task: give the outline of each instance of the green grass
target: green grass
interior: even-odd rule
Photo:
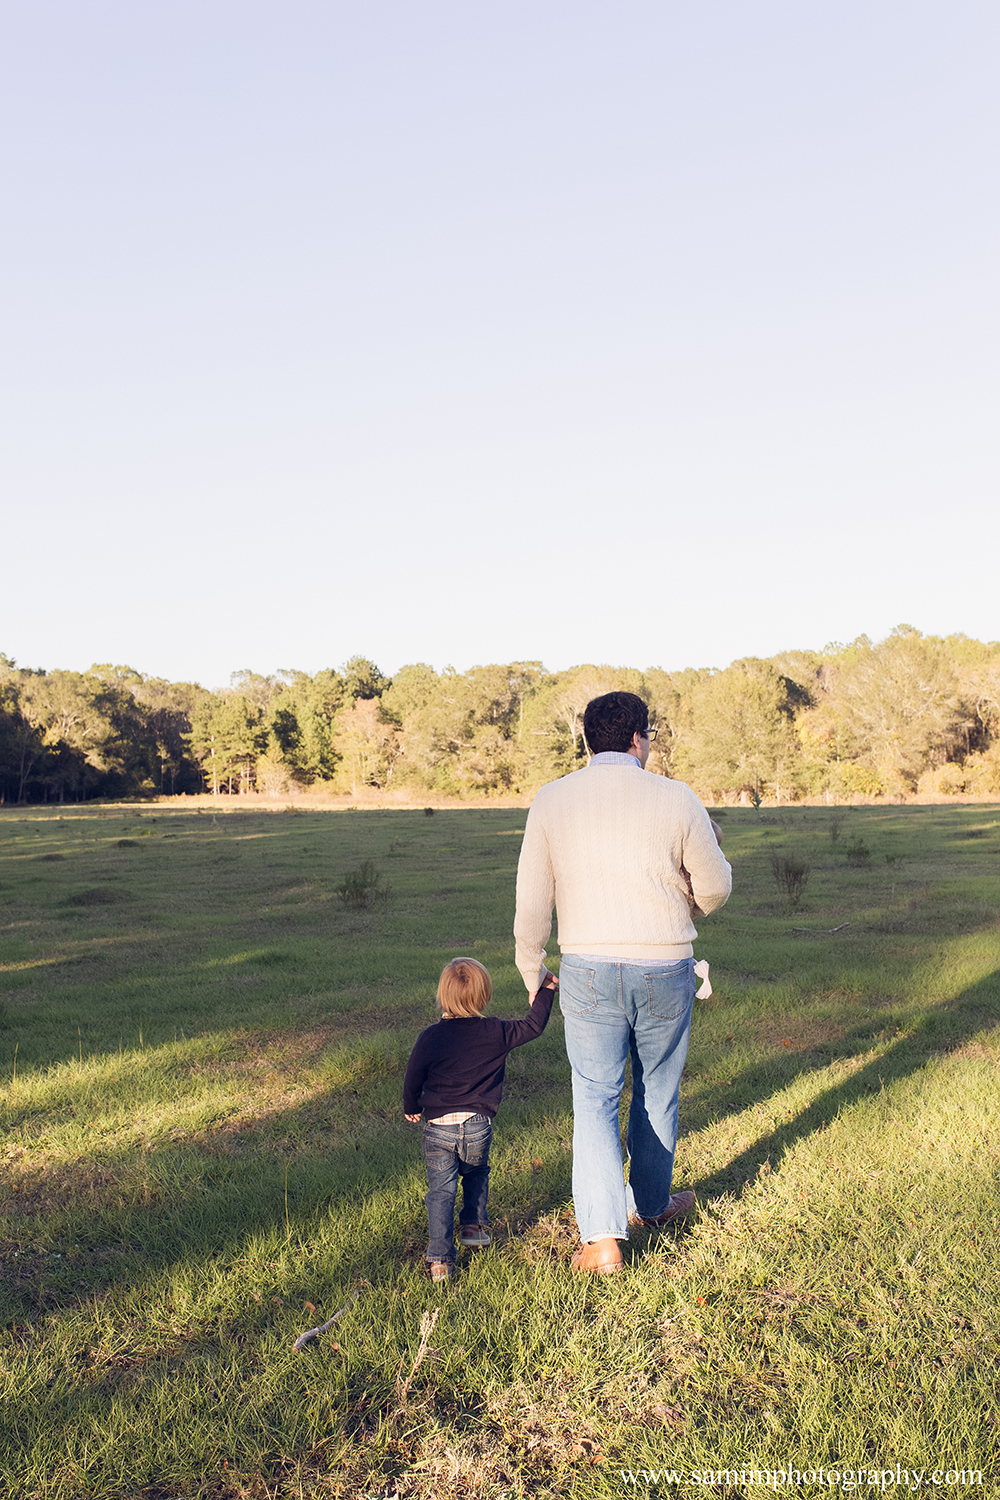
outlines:
[[[493,1249],[463,1257],[454,1283],[433,1287],[424,1275],[424,1183],[418,1131],[401,1120],[401,1073],[416,1033],[430,1020],[439,969],[455,953],[473,952],[494,974],[496,1014],[520,1014],[525,1002],[509,939],[523,811],[498,810],[245,813],[237,806],[216,815],[169,808],[0,813],[0,1317],[0,1492],[28,1500],[289,1500],[303,1496],[484,1497],[687,1493],[669,1480],[622,1480],[622,1470],[981,1468],[986,1495],[1000,1483],[997,1236],[1000,1229],[1000,808],[984,806],[852,809],[832,839],[832,811],[725,809],[721,819],[736,884],[729,906],[700,925],[716,994],[698,1005],[684,1086],[676,1184],[698,1189],[700,1211],[690,1227],[632,1239],[625,1276],[585,1281],[569,1275],[571,1107],[560,1020],[512,1058],[493,1151]],[[337,892],[369,860],[389,892],[368,909],[350,908]],[[809,862],[810,877],[795,911],[774,883],[773,854]],[[346,1304],[358,1292],[336,1327],[296,1355],[292,1340]],[[738,1497],[758,1491],[724,1479],[701,1492]],[[439,1313],[419,1363],[422,1318]]]

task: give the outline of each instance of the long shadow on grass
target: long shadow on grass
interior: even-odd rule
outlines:
[[[341,1263],[331,1251],[320,1270],[303,1268],[302,1275],[342,1284],[361,1278],[381,1282],[388,1267],[422,1263],[426,1242],[422,1153],[418,1128],[400,1124],[394,1109],[362,1106],[357,1091],[338,1087],[319,1093],[291,1109],[277,1109],[231,1129],[209,1133],[200,1141],[159,1142],[149,1151],[129,1147],[95,1153],[60,1166],[41,1165],[19,1177],[0,1202],[0,1326],[26,1322],[107,1294],[141,1286],[174,1266],[244,1265],[256,1297],[291,1296],[299,1289],[281,1285],[267,1272],[287,1235],[293,1246],[307,1245],[329,1216],[344,1225]],[[568,1186],[549,1169],[536,1179],[533,1168],[494,1201],[503,1239],[566,1200]],[[324,1291],[315,1281],[301,1288],[305,1296]],[[381,1207],[369,1212],[372,1199],[382,1199]]]
[[[740,1191],[768,1162],[773,1169],[779,1159],[802,1139],[832,1123],[844,1109],[919,1071],[933,1057],[955,1051],[1000,1024],[1000,969],[924,1014],[916,1028],[842,1081],[818,1096],[798,1115],[764,1135],[724,1167],[700,1181],[701,1190],[707,1194]],[[871,1047],[872,1027],[864,1025],[847,1034],[835,1049],[840,1057],[855,1056],[859,1050]],[[750,1069],[728,1086],[726,1093],[745,1092],[760,1084],[760,1068]],[[784,1090],[793,1079],[809,1069],[790,1070],[780,1080],[779,1087]]]
[[[229,1131],[210,1132],[202,1141],[157,1142],[155,1150],[107,1150],[59,1167],[38,1168],[4,1204],[0,1224],[0,1276],[7,1285],[0,1321],[24,1322],[104,1293],[139,1286],[171,1267],[209,1262],[246,1263],[253,1242],[271,1239],[276,1254],[286,1221],[293,1243],[306,1243],[325,1213],[346,1222],[342,1260],[334,1276],[339,1284],[361,1277],[380,1282],[389,1265],[419,1262],[426,1242],[419,1133],[398,1124],[394,1109],[365,1108],[353,1090],[325,1089],[290,1109],[272,1111]],[[819,1096],[794,1118],[773,1129],[699,1184],[703,1194],[739,1191],[769,1160],[772,1166],[799,1141],[832,1122],[843,1109],[916,1072],[933,1056],[954,1051],[1000,1022],[1000,970],[924,1014],[917,1028]],[[548,1171],[495,1199],[496,1215],[518,1233],[566,1199],[568,1185]],[[871,1023],[857,1027],[838,1042],[835,1054],[850,1058],[872,1046]],[[760,1094],[761,1068],[751,1068],[728,1085],[725,1093]],[[799,1066],[767,1078],[767,1093],[783,1088],[808,1069]],[[259,1293],[269,1296],[299,1290],[268,1285],[258,1266]],[[375,1195],[390,1205],[369,1216],[365,1205]],[[373,1089],[391,1086],[384,1076]],[[332,1276],[328,1261],[321,1276]]]

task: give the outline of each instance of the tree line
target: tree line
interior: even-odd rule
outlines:
[[[0,653],[0,801],[17,803],[192,793],[289,795],[315,786],[357,795],[370,787],[454,795],[520,795],[587,762],[581,719],[588,700],[603,692],[627,689],[645,698],[657,727],[649,768],[690,782],[707,801],[897,796],[922,792],[1000,794],[1000,645],[957,635],[937,639],[902,624],[880,643],[863,636],[850,643],[737,660],[724,669],[639,669],[586,665],[549,673],[538,661],[477,666],[464,673],[417,663],[402,667],[391,679],[363,656],[317,673],[237,671],[222,692],[146,676],[126,666],[96,665],[86,672],[21,668]]]

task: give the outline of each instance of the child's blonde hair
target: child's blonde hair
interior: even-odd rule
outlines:
[[[473,958],[459,957],[448,963],[441,974],[437,994],[437,1005],[443,1017],[473,1017],[481,1015],[490,1001],[492,993],[492,983],[490,975],[483,965]]]

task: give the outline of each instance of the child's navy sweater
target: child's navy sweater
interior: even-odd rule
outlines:
[[[445,1018],[420,1033],[406,1068],[403,1093],[404,1114],[416,1114],[422,1110],[428,1119],[444,1114],[468,1111],[494,1118],[501,1101],[508,1052],[538,1037],[547,1025],[555,990],[542,987],[537,994],[525,1020],[503,1020],[485,1016]]]

